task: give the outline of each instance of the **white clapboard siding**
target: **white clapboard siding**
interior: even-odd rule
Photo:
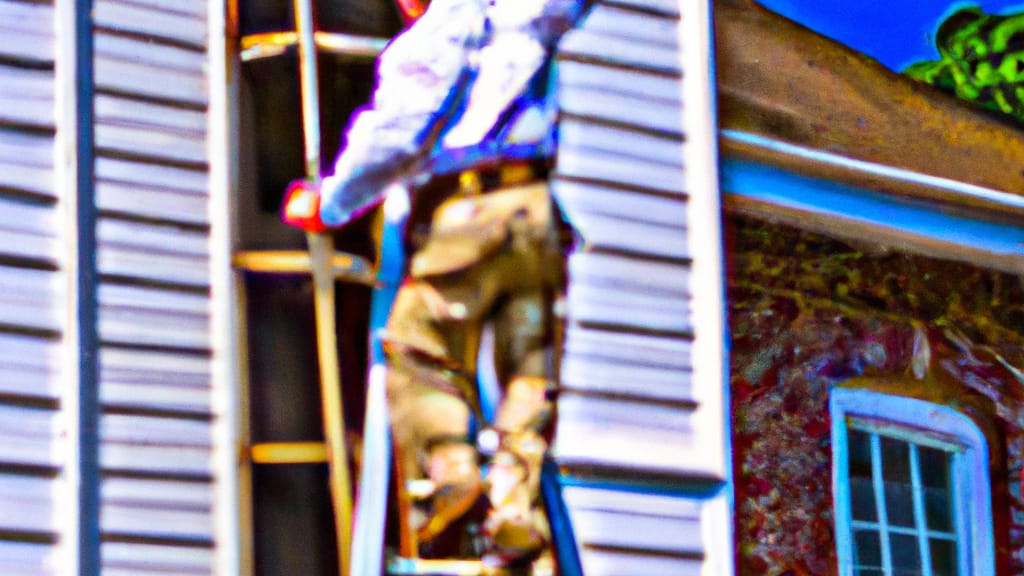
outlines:
[[[49,532],[56,532],[59,528],[54,514],[55,510],[54,496],[57,491],[55,479],[50,478],[26,476],[0,473],[0,512],[0,530],[29,530],[42,533]]]
[[[607,4],[599,4],[587,15],[585,25],[566,35],[559,46],[561,57],[570,60],[595,60],[603,63],[634,68],[638,70],[667,72],[679,74],[681,70],[678,41],[677,19],[672,17],[654,17],[650,13]]]
[[[204,17],[208,9],[207,0],[130,0],[124,3],[149,8],[154,10],[169,13],[176,13],[189,15],[197,17]]]
[[[45,270],[19,269],[8,267],[0,267],[0,325],[5,325],[57,332],[64,321],[63,308],[64,288],[61,274]],[[4,208],[0,202],[0,212]]]
[[[2,177],[0,188],[20,191],[46,197],[56,198],[56,190],[54,186],[54,140],[52,136],[25,132],[12,128],[6,128],[0,123],[0,173]]]
[[[97,182],[97,204],[100,210],[145,218],[162,218],[172,222],[195,225],[209,225],[209,218],[206,209],[208,201],[207,197],[167,186],[147,187],[108,180]]]
[[[115,92],[135,94],[150,98],[171,100],[194,106],[204,106],[208,99],[202,65],[205,53],[175,46],[152,44],[143,39],[128,38],[100,33],[96,38],[96,87]]]
[[[64,526],[56,501],[67,486],[63,468],[65,422],[60,408],[68,391],[62,385],[62,332],[66,323],[64,259],[60,195],[54,179],[55,135],[55,13],[52,1],[0,0],[0,215],[0,574],[7,576],[34,576],[66,573],[56,549]]]
[[[54,80],[52,71],[44,70],[24,69],[13,66],[0,65],[0,122],[39,126],[53,126],[54,114]]]
[[[0,3],[0,35],[4,40],[0,52],[7,58],[13,58],[27,62],[51,64],[54,59],[54,10],[52,4],[5,0]]]
[[[637,129],[628,111],[645,108],[648,90],[660,101],[680,106],[682,90],[677,39],[678,18],[598,3],[578,29],[567,34],[560,47],[559,62],[569,64],[568,84],[559,79],[560,104],[596,91],[621,94],[614,107],[562,118],[557,167],[553,180],[553,194],[583,241],[569,258],[568,314],[555,452],[561,464],[685,471],[687,467],[673,447],[692,441],[689,420],[694,404],[690,382],[692,362],[641,361],[607,352],[603,346],[629,337],[636,345],[677,357],[690,352],[693,330],[690,308],[690,246],[686,224],[687,201],[681,120],[674,129]],[[672,65],[631,58],[632,51],[598,46],[607,36],[668,49]],[[650,82],[634,82],[635,74],[655,77]]]
[[[571,315],[581,325],[592,324],[611,325],[624,329],[659,330],[683,333],[690,328],[686,301],[668,296],[658,295],[645,291],[629,291],[621,287],[605,287],[593,285],[579,284],[571,286],[568,292]]]
[[[201,162],[206,158],[205,142],[201,135],[177,133],[162,130],[155,126],[142,124],[120,125],[100,121],[97,126],[97,146],[105,150],[116,151],[128,151],[134,153],[160,156],[170,161],[189,162]]]
[[[149,103],[115,96],[99,95],[95,101],[97,120],[101,123],[107,122],[112,124],[143,125],[154,129],[186,133],[203,139],[206,129],[206,117],[205,112]]]
[[[206,576],[210,574],[210,567],[213,563],[213,551],[209,548],[129,543],[105,543],[102,547],[102,556],[104,560],[104,575],[109,576],[142,576],[150,574],[164,576],[169,574]]]
[[[639,158],[631,157],[627,158],[614,151],[594,150],[565,150],[559,149],[558,171],[566,178],[591,178],[612,184],[628,187],[637,187],[668,194],[682,194],[684,190],[682,173],[679,168]]]
[[[642,131],[630,126],[608,125],[587,117],[564,117],[559,124],[559,139],[561,145],[574,150],[596,151],[614,154],[627,162],[639,160],[662,166],[680,172],[682,168],[682,149],[683,143],[679,134],[658,134]]]
[[[695,263],[708,239],[696,237],[691,216],[697,194],[718,194],[690,173],[692,136],[684,103],[685,88],[678,3],[670,0],[599,1],[578,28],[565,36],[559,48],[559,149],[552,183],[554,196],[580,239],[569,259],[565,333],[553,454],[564,474],[563,497],[573,528],[583,573],[590,575],[648,574],[679,575],[711,573],[708,566],[727,566],[731,551],[706,540],[714,525],[728,522],[717,508],[709,525],[709,494],[723,485],[722,454],[709,461],[702,457],[722,441],[723,418],[700,411],[706,400],[723,394],[697,382],[696,368],[722,371],[721,357],[697,357],[697,334],[715,336],[716,327],[698,323]],[[713,145],[713,136],[707,128],[703,145]],[[721,309],[721,301],[702,304]],[[686,487],[707,486],[703,492]]]
[[[692,367],[692,356],[691,343],[688,339],[644,334],[634,334],[618,331],[605,331],[588,329],[577,325],[569,327],[564,352],[570,360],[580,359],[623,364],[633,363],[673,370],[685,371]]]
[[[212,495],[206,483],[159,480],[142,480],[131,478],[114,478],[104,483],[101,496],[104,506],[103,529],[110,533],[142,535],[158,538],[176,538],[210,540],[212,528]]]
[[[104,411],[100,425],[101,504],[102,570],[103,576],[160,574],[203,575],[214,573],[214,489],[211,375],[209,194],[207,120],[208,90],[206,0],[96,0],[94,12],[96,24],[96,200],[100,213],[97,231],[99,273],[100,398]]]
[[[557,438],[554,450],[557,461],[570,468],[574,467],[611,469],[620,468],[634,475],[648,472],[684,475],[693,464],[676,457],[695,444],[690,410],[684,406],[617,395],[609,397],[601,395],[564,390],[559,393]]]
[[[183,12],[152,4],[148,6],[121,0],[96,0],[93,14],[96,24],[99,27],[161,39],[169,40],[198,47],[204,47],[207,36],[203,14]]]
[[[9,395],[56,400],[62,392],[60,384],[61,374],[61,350],[59,342],[49,338],[27,336],[19,334],[9,334],[0,332],[0,395]],[[1,271],[8,272],[9,268]]]
[[[572,257],[569,266],[570,272],[574,277],[584,281],[579,283],[581,289],[605,289],[621,291],[624,298],[629,298],[631,293],[642,292],[648,294],[653,298],[671,298],[684,305],[688,295],[689,271],[686,265],[671,261],[649,260],[644,259],[644,253],[627,255],[616,253],[606,253],[582,251]],[[686,321],[685,315],[678,320]]]
[[[685,196],[671,197],[648,195],[640,195],[609,185],[587,182],[562,181],[557,184],[560,202],[576,206],[578,213],[584,206],[594,213],[618,216],[626,220],[647,222],[661,226],[670,226],[678,228],[678,215],[685,207]]]
[[[661,365],[651,365],[589,357],[578,358],[574,357],[562,365],[561,376],[563,389],[567,389],[639,397],[647,397],[652,399],[684,402],[693,401],[689,389],[678,385],[677,370],[670,370]]]
[[[55,263],[59,252],[59,220],[53,207],[39,202],[0,198],[0,254],[20,258],[28,258],[42,262]]]
[[[101,182],[111,182],[150,189],[167,189],[185,194],[206,195],[209,183],[207,171],[146,163],[119,158],[99,157],[96,166],[97,177]]]
[[[698,575],[702,573],[704,550],[701,534],[701,524],[704,504],[701,500],[660,494],[654,495],[581,487],[566,487],[562,492],[568,508],[578,546],[586,552],[582,555],[582,569],[587,576],[607,576],[629,574],[668,576]]]
[[[151,410],[200,414],[208,414],[211,409],[210,376],[211,367],[209,358],[202,356],[185,356],[170,351],[125,350],[109,348],[100,357],[100,392],[102,404],[124,409]]]
[[[169,417],[128,416],[117,414],[108,414],[103,417],[100,430],[101,442],[100,460],[102,467],[120,472],[205,478],[211,477],[212,449],[209,422]]]
[[[96,132],[97,146],[107,152],[160,157],[173,161],[201,164],[206,161],[206,151],[205,130],[206,116],[204,112],[136,101],[130,99],[105,96],[96,99]]]
[[[115,505],[126,506],[140,502],[144,502],[157,508],[196,512],[209,512],[213,506],[213,495],[203,483],[171,480],[152,480],[132,478],[114,478],[104,484],[101,495],[103,499]]]
[[[154,224],[116,218],[100,218],[97,234],[99,241],[98,264],[101,274],[189,286],[204,287],[209,285],[209,252],[207,232],[180,228],[172,225]]]
[[[678,131],[682,125],[681,114],[681,96],[677,79],[673,75],[588,62],[577,62],[563,59],[558,69],[560,87],[559,104],[563,113],[631,124],[638,127],[672,133]],[[639,108],[634,107],[637,97],[644,98],[644,106]]]
[[[0,574],[7,576],[34,576],[54,574],[59,574],[59,566],[53,553],[53,545],[21,542],[9,542],[0,540]]]
[[[4,438],[4,442],[0,443],[0,465],[23,465],[40,467],[55,468],[60,465],[57,440],[60,433],[60,429],[57,411],[50,409],[0,403],[0,437]]]
[[[99,300],[102,311],[99,328],[100,337],[103,342],[181,348],[209,349],[211,345],[209,330],[209,295],[161,289],[106,284],[100,287]]]

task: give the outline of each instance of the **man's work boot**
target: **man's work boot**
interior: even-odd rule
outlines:
[[[484,531],[488,539],[488,549],[484,557],[485,562],[492,567],[517,567],[528,565],[542,553],[550,540],[550,530],[544,513],[537,508],[539,474],[546,443],[540,436],[532,432],[523,432],[502,438],[501,447],[492,459],[486,481],[489,496],[493,508],[484,525]]]
[[[421,498],[419,520],[414,522],[421,556],[429,558],[454,558],[477,557],[480,552],[477,534],[489,507],[479,469],[477,451],[471,446],[462,442],[446,442],[433,446],[425,464],[432,492],[417,495]]]

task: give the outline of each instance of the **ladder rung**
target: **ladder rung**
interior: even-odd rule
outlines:
[[[390,576],[438,576],[442,575],[463,576],[505,576],[511,573],[506,569],[488,566],[480,560],[459,560],[408,558],[395,556],[391,556],[388,564],[386,573]],[[530,571],[530,576],[553,576],[555,572],[550,555],[544,555],[535,561]]]
[[[249,452],[251,461],[255,464],[302,464],[323,463],[327,462],[327,448],[324,442],[283,442],[281,443],[263,443],[251,445]]]
[[[311,274],[310,260],[308,252],[300,250],[237,251],[232,259],[235,268],[251,272],[275,274]],[[375,284],[375,275],[372,266],[368,260],[358,255],[336,252],[332,260],[335,277],[342,280],[370,285]]]
[[[477,576],[488,574],[492,574],[480,560],[451,560],[393,557],[388,564],[387,575],[414,575],[421,576],[432,575]]]
[[[319,50],[324,52],[358,57],[375,58],[384,48],[388,44],[388,39],[322,31],[316,31],[314,35],[314,43]],[[285,31],[250,35],[244,36],[241,40],[241,61],[248,61],[280,55],[289,48],[298,44],[298,34],[294,31]]]

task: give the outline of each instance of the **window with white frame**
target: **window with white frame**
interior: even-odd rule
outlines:
[[[837,551],[841,576],[982,576],[994,573],[987,443],[980,430],[968,417],[949,408],[924,401],[866,390],[836,389],[831,397],[833,452],[833,479]]]

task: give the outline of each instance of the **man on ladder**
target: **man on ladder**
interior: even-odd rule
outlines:
[[[542,434],[549,420],[552,379],[553,303],[564,285],[562,252],[544,177],[553,149],[553,108],[545,96],[550,83],[548,63],[557,39],[581,16],[580,0],[434,0],[419,20],[392,43],[378,61],[378,85],[371,104],[356,115],[332,174],[321,185],[320,219],[326,226],[342,226],[383,199],[384,191],[395,186],[417,187],[436,208],[410,262],[407,278],[398,292],[383,338],[387,361],[387,396],[398,465],[399,493],[416,502],[400,506],[407,535],[415,535],[404,547],[425,557],[482,557],[489,566],[504,567],[526,566],[543,550],[550,538],[545,520],[537,508],[540,468],[547,444]],[[489,429],[475,433],[483,423],[476,385],[476,362],[483,326],[490,321],[495,329],[495,371],[505,395]],[[481,478],[477,445],[491,454],[486,477]]]

